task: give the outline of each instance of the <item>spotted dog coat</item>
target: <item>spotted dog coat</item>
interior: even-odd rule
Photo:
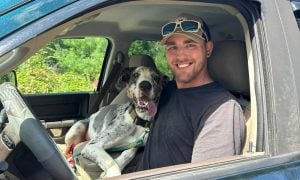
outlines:
[[[145,144],[148,136],[149,128],[138,125],[135,122],[136,119],[132,116],[132,112],[135,112],[138,117],[146,121],[151,121],[156,112],[156,107],[165,79],[156,71],[150,68],[141,66],[133,70],[128,69],[122,76],[123,80],[128,83],[127,86],[127,95],[133,101],[120,105],[114,104],[103,107],[87,119],[79,121],[72,126],[66,135],[65,141],[67,146],[67,151],[72,147],[83,141],[90,140],[83,149],[81,153],[83,156],[97,163],[104,171],[101,175],[101,177],[108,177],[120,175],[122,170],[135,156],[137,148],[131,148],[124,151],[121,154],[118,158],[114,159],[104,150],[111,148],[123,147],[135,142],[139,139]]]

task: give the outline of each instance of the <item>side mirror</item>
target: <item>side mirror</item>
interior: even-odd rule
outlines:
[[[299,28],[300,30],[300,1],[298,0],[292,0],[291,3],[292,8],[294,12],[295,17]]]
[[[8,73],[1,76],[0,77],[0,84],[4,83],[5,82],[10,82],[16,86],[17,88],[17,78],[16,71],[13,70],[9,72]]]

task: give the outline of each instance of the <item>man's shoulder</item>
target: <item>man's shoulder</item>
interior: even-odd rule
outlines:
[[[237,103],[237,98],[227,89],[222,85],[217,82],[214,82],[215,86],[214,86],[216,90],[216,94],[217,93],[222,97],[229,101],[229,100],[233,100],[233,102],[236,101]]]
[[[226,101],[221,104],[219,108],[221,109],[225,109],[233,107],[235,107],[240,110],[243,111],[241,106],[239,102],[235,99],[230,99]]]

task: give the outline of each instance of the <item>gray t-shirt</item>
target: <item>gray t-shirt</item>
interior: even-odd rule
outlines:
[[[234,96],[216,82],[197,87],[182,89],[177,89],[175,82],[170,82],[167,87],[163,90],[160,101],[157,115],[152,124],[148,139],[142,159],[137,170],[143,170],[203,160],[215,157],[240,154],[244,138],[245,120],[241,109]]]
[[[196,162],[214,158],[239,154],[242,148],[245,132],[245,118],[242,110],[239,104],[234,100],[229,100],[224,103],[216,110],[209,117],[206,121],[199,135],[194,144],[192,156],[192,162]]]

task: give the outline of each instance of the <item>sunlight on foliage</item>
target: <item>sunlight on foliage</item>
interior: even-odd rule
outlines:
[[[168,67],[167,62],[165,55],[164,48],[159,42],[153,41],[146,41],[138,40],[134,42],[129,49],[129,54],[128,52],[129,57],[136,54],[145,54],[150,56],[154,59],[157,69],[161,72],[166,75],[171,79],[172,79],[172,74]]]
[[[86,38],[82,39],[62,39],[49,43],[37,53],[24,63],[17,68],[18,80],[19,89],[24,93],[40,93],[63,92],[85,91],[89,91],[93,90],[92,82],[98,78],[102,65],[108,43],[107,39],[101,38]]]
[[[21,92],[26,94],[43,93],[79,92],[84,91],[93,91],[95,87],[93,85],[95,81],[99,78],[103,62],[108,45],[108,39],[103,38],[86,37],[88,38],[68,39],[59,39],[49,43],[28,60],[16,69],[18,81],[18,86]],[[164,49],[158,42],[152,41],[135,41],[131,46],[128,53],[129,57],[135,54],[145,54],[149,55],[153,58],[158,69],[167,76],[172,77],[171,73],[168,68],[166,59],[164,53]]]

